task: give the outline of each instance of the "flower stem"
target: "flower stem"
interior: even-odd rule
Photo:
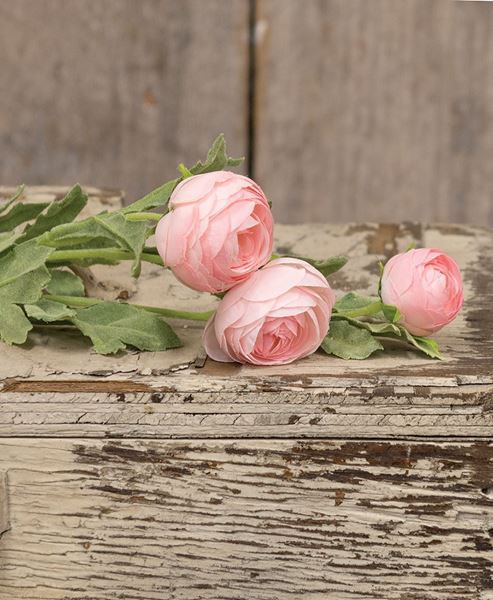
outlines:
[[[132,306],[167,317],[172,318],[200,321],[207,321],[213,315],[215,311],[196,312],[185,311],[135,304],[131,304]],[[66,296],[45,294],[46,299],[64,304],[73,308],[81,308],[93,306],[103,302],[109,302],[102,299],[77,296]],[[117,304],[120,302],[112,301],[108,301]]]
[[[93,249],[84,249],[58,250],[54,251],[48,258],[48,262],[68,262],[87,259],[100,259],[112,261],[127,260],[134,260],[135,257],[132,252],[119,249],[120,248],[97,248]],[[144,252],[141,256],[142,260],[144,261],[163,266],[162,260],[158,255]]]
[[[125,215],[125,219],[132,222],[139,221],[159,221],[164,216],[160,213],[144,212],[135,212],[131,213]]]

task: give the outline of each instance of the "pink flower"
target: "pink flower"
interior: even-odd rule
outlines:
[[[170,212],[161,219],[156,229],[157,248],[165,265],[171,268],[176,277],[186,285],[200,291],[221,292],[244,280],[252,273],[268,262],[271,256],[273,241],[273,219],[268,202],[261,188],[249,178],[225,170],[188,177],[176,187],[170,199]]]
[[[381,284],[381,296],[384,303],[395,305],[401,313],[404,326],[414,335],[427,336],[440,329],[453,320],[461,308],[463,301],[462,279],[458,265],[452,258],[437,249],[424,248],[410,251],[392,257],[385,266]]]
[[[204,332],[203,342],[209,356],[218,361],[248,363],[259,365],[285,364],[309,355],[319,347],[327,332],[335,296],[323,275],[305,261],[292,258],[281,258],[271,262],[262,269],[254,273],[244,282],[231,289],[222,300],[215,314],[209,321]]]

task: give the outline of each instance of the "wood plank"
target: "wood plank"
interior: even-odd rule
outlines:
[[[458,386],[456,390],[443,386],[432,390],[428,387],[376,386],[370,389],[349,385],[344,388],[295,389],[282,391],[216,392],[129,392],[117,391],[102,393],[65,392],[3,393],[0,397],[0,437],[18,437],[159,438],[292,438],[395,438],[452,437],[492,439],[493,429],[493,386]]]
[[[0,599],[34,598],[38,600],[95,598],[217,600],[308,598],[312,600],[410,599],[415,600],[486,600],[492,586],[493,446],[486,443],[425,443],[260,441],[184,442],[52,440],[1,440],[0,469],[8,468],[11,500],[11,530],[0,539]]]
[[[272,200],[277,217],[284,222],[400,221],[405,220],[464,222],[493,225],[493,205],[491,197],[493,134],[493,81],[490,75],[493,62],[493,5],[487,2],[461,2],[414,0],[399,3],[392,0],[328,0],[317,2],[286,2],[282,0],[257,0],[256,121],[255,175]]]
[[[0,53],[2,57],[2,93],[0,97],[0,182],[41,184],[55,181],[66,184],[90,182],[100,186],[114,186],[127,189],[129,199],[134,199],[173,177],[180,161],[190,164],[203,156],[217,134],[222,131],[226,134],[232,155],[246,155],[248,40],[248,3],[241,0],[230,0],[226,10],[222,0],[183,0],[179,2],[164,0],[106,0],[100,3],[89,0],[19,0],[15,2],[2,2],[0,8]]]
[[[206,362],[204,367],[197,366],[196,358],[201,354],[201,324],[178,322],[173,323],[185,343],[182,349],[159,353],[128,352],[115,357],[104,357],[91,352],[87,341],[77,333],[64,331],[48,334],[45,329],[35,332],[24,347],[0,345],[0,436],[189,438],[326,437],[364,437],[407,438],[421,436],[491,437],[493,426],[493,374],[490,367],[493,354],[492,312],[484,309],[493,303],[493,234],[489,230],[471,227],[367,224],[361,225],[279,226],[276,231],[277,249],[318,258],[345,252],[352,258],[345,269],[330,279],[339,294],[351,289],[373,293],[377,282],[378,260],[408,247],[411,242],[441,247],[456,257],[464,271],[466,287],[465,309],[459,319],[437,336],[446,356],[444,362],[433,361],[401,349],[364,361],[344,361],[318,353],[289,367],[260,368]],[[132,302],[180,307],[185,303],[190,309],[208,310],[218,302],[209,295],[196,293],[179,284],[170,273],[154,265],[144,267],[142,277],[136,282],[130,278],[128,263],[115,268],[95,267],[89,286],[93,294],[115,300],[124,290]],[[118,193],[92,190],[88,211],[117,206],[120,201]],[[25,193],[31,201],[63,197],[65,189],[28,188]],[[12,190],[0,189],[0,198]]]

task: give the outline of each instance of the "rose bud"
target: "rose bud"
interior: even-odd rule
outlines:
[[[176,187],[170,198],[170,212],[161,219],[156,229],[157,249],[165,265],[169,267],[181,282],[197,291],[221,292],[244,280],[252,273],[268,262],[271,256],[273,243],[273,218],[267,199],[259,186],[247,177],[226,171],[218,171],[187,178]]]
[[[215,314],[207,324],[203,340],[206,351],[211,358],[218,361],[248,363],[259,365],[276,365],[288,363],[311,354],[319,347],[328,330],[335,295],[323,275],[305,261],[292,258],[282,258],[273,261],[230,290],[221,301]]]
[[[401,313],[403,325],[414,335],[427,336],[437,331],[452,321],[460,311],[463,301],[463,291],[461,274],[457,263],[449,256],[437,249],[424,248],[409,251],[392,257],[385,266],[381,282],[381,298],[387,304],[395,305]]]

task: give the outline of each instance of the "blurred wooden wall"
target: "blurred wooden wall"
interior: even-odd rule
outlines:
[[[84,183],[125,188],[131,200],[173,176],[178,161],[190,162],[202,155],[217,132],[225,131],[231,152],[251,158],[245,168],[265,187],[280,221],[433,220],[493,224],[493,3],[444,0],[14,0],[0,0],[0,183]]]

